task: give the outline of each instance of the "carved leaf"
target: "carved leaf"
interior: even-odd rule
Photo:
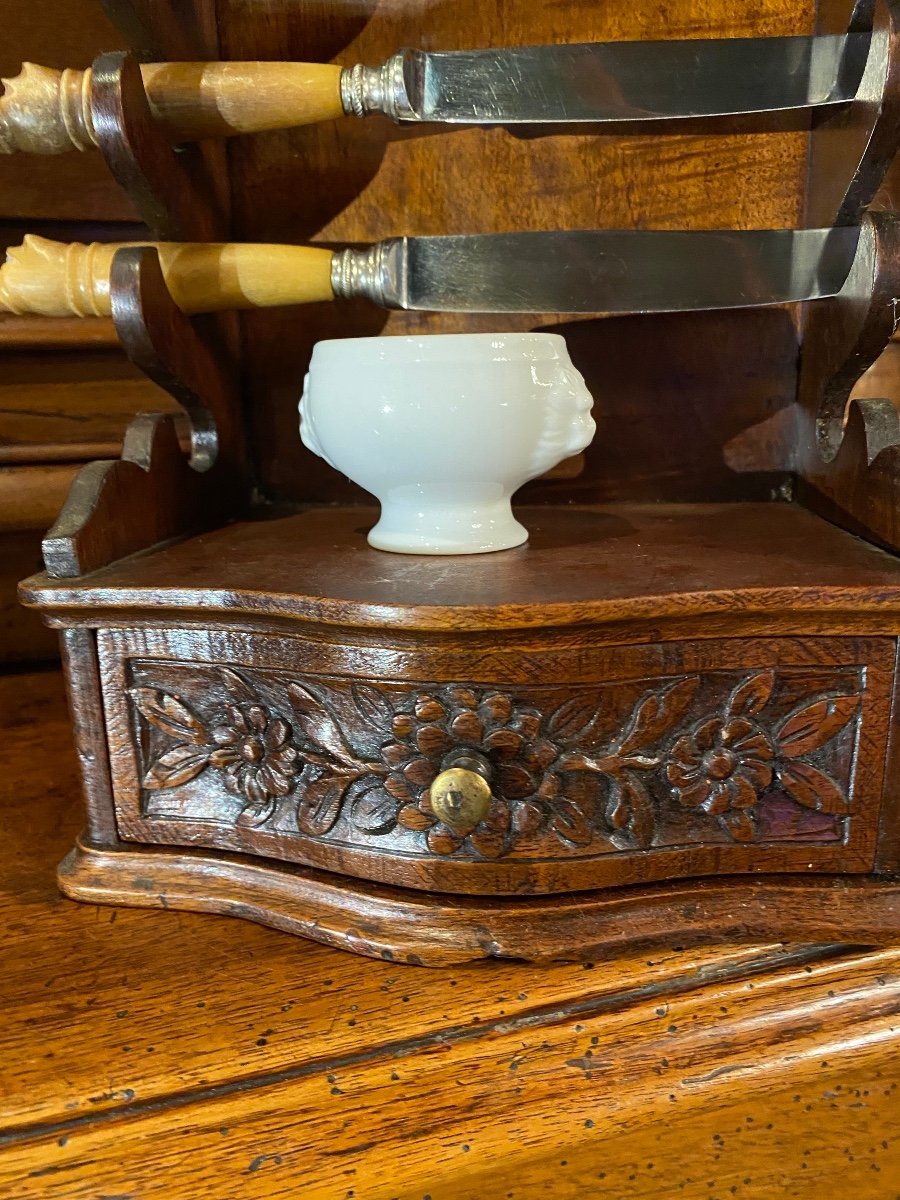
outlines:
[[[398,803],[380,786],[374,786],[359,794],[353,802],[350,814],[350,818],[354,826],[363,832],[375,835],[389,833],[397,824]]]
[[[240,826],[255,828],[264,824],[273,816],[277,803],[277,797],[272,796],[263,801],[247,805],[238,818],[236,824]]]
[[[618,831],[626,829],[630,816],[630,807],[627,799],[616,781],[611,787],[606,812],[606,819],[611,828]]]
[[[595,706],[579,697],[572,697],[559,706],[547,720],[546,729],[550,736],[559,740],[579,740],[584,737],[597,715]]]
[[[647,792],[643,785],[636,779],[626,776],[621,781],[621,786],[627,789],[631,807],[631,819],[628,827],[637,845],[642,848],[648,847],[652,841],[655,825],[655,818],[653,808]]]
[[[734,810],[723,814],[720,818],[720,822],[735,841],[744,843],[752,841],[754,836],[754,827],[749,814],[745,811]]]
[[[167,751],[153,763],[142,780],[142,786],[149,790],[160,790],[173,788],[182,785],[199,775],[208,764],[210,747],[199,748],[194,744],[188,743],[178,745]]]
[[[855,695],[840,695],[823,698],[788,715],[776,734],[780,753],[792,758],[798,757],[822,746],[841,730],[856,713],[859,703],[859,697]]]
[[[197,717],[177,697],[149,688],[131,688],[130,694],[136,707],[149,722],[170,736],[185,739],[197,745],[203,744],[207,739],[206,729]]]
[[[315,711],[322,708],[322,703],[316,695],[299,683],[293,682],[288,685],[288,692],[291,697],[293,705],[296,711],[301,712]]]
[[[696,691],[699,681],[696,675],[678,681],[662,691],[644,697],[634,711],[618,748],[619,756],[624,755],[655,740],[670,728],[687,710]]]
[[[298,812],[298,826],[302,832],[318,836],[328,833],[337,822],[349,781],[347,777],[327,775],[312,782],[304,788]]]
[[[740,683],[734,690],[729,699],[726,712],[729,716],[742,715],[754,715],[760,712],[770,699],[775,680],[775,673],[770,669],[755,674]]]
[[[220,671],[220,675],[231,696],[239,702],[257,704],[258,698],[253,690],[237,672],[229,668],[222,667]]]
[[[393,710],[386,696],[374,686],[358,683],[352,686],[352,695],[356,706],[364,720],[378,732],[385,733],[390,732]]]
[[[292,683],[287,687],[297,713],[297,723],[307,738],[317,746],[326,751],[341,764],[352,767],[360,767],[359,762],[347,743],[341,730],[337,723],[317,697],[307,689],[296,683]]]
[[[563,798],[553,802],[554,814],[550,824],[551,830],[564,840],[576,846],[588,846],[592,839],[592,832],[586,817],[582,810],[571,800]]]
[[[628,830],[638,846],[645,848],[651,844],[655,827],[655,818],[653,808],[648,793],[639,780],[623,773],[623,775],[612,779],[606,813],[608,823],[615,830]]]
[[[833,780],[815,767],[805,762],[796,761],[778,764],[777,773],[783,786],[797,802],[807,808],[831,814],[839,815],[846,814],[849,809],[848,799]]]

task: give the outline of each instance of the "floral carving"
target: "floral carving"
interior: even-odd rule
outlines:
[[[286,721],[267,712],[252,689],[236,672],[223,668],[220,676],[236,702],[226,704],[210,730],[179,698],[147,688],[131,689],[134,704],[150,723],[171,736],[183,739],[153,762],[141,782],[149,791],[176,787],[196,777],[208,766],[223,770],[226,790],[245,800],[244,818],[250,824],[262,824],[271,816],[278,798],[291,792],[297,769],[298,750],[290,744],[291,728]]]
[[[557,757],[557,748],[540,734],[540,714],[532,709],[515,707],[510,697],[494,691],[480,697],[471,688],[452,686],[435,693],[422,692],[417,696],[413,711],[395,714],[391,729],[397,740],[384,747],[382,753],[392,770],[384,786],[400,805],[396,818],[403,828],[426,831],[427,846],[435,853],[448,855],[467,845],[484,857],[497,857],[507,851],[512,836],[536,829],[540,823],[542,801],[551,802],[558,789],[558,779],[547,770]],[[485,753],[493,765],[493,801],[486,817],[470,830],[453,830],[442,822],[430,807],[429,788],[445,755],[454,748],[474,747]]]
[[[746,678],[730,693],[723,716],[704,719],[674,743],[667,759],[666,776],[679,803],[715,816],[736,841],[750,841],[754,838],[753,810],[776,774],[783,788],[803,807],[838,815],[848,812],[848,800],[834,780],[810,763],[797,761],[799,756],[820,748],[840,731],[858,711],[859,697],[851,694],[825,697],[800,706],[768,733],[757,717],[770,701],[775,682],[774,671],[763,671]]]
[[[582,688],[543,709],[506,691],[462,685],[427,685],[422,689],[339,680],[261,682],[257,688],[232,668],[208,668],[215,682],[190,703],[166,688],[134,687],[129,691],[137,711],[155,733],[146,735],[142,787],[150,794],[180,788],[207,771],[220,773],[226,791],[241,801],[240,823],[257,826],[275,821],[311,837],[340,836],[360,844],[389,835],[402,849],[493,859],[513,852],[549,853],[551,847],[636,849],[664,845],[680,811],[686,819],[709,818],[736,842],[751,842],[769,827],[760,816],[768,796],[838,820],[849,812],[848,788],[829,773],[834,754],[826,749],[859,714],[857,691],[807,695],[789,689],[779,700],[779,674],[773,670],[744,673],[722,700],[721,683],[698,674],[649,682],[624,711],[611,707],[607,688]],[[491,766],[491,806],[472,828],[448,827],[432,809],[428,791],[448,755],[463,749],[479,753]]]

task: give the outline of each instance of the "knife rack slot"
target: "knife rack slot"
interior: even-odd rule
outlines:
[[[227,318],[187,319],[173,306],[152,250],[120,252],[112,283],[118,333],[131,359],[182,403],[192,431],[183,445],[170,418],[145,414],[130,429],[121,461],[85,468],[45,546],[47,572],[23,584],[23,597],[63,634],[89,818],[84,840],[60,868],[60,887],[75,899],[232,913],[367,955],[435,965],[487,956],[591,958],[639,942],[796,937],[875,941],[894,936],[900,916],[900,808],[896,800],[900,559],[878,547],[900,551],[900,401],[849,393],[891,336],[900,262],[894,216],[877,212],[864,224],[855,289],[805,311],[799,395],[795,314],[773,309],[569,321],[550,314],[503,318],[506,328],[561,331],[597,400],[598,433],[581,469],[529,485],[531,546],[468,560],[418,560],[371,551],[363,537],[374,516],[357,491],[301,447],[295,407],[313,343],[327,337],[496,330],[497,317],[383,312],[361,300]],[[571,135],[526,140],[496,129],[427,136],[374,119],[247,138],[182,154],[159,139],[133,59],[104,57],[95,64],[95,98],[104,110],[101,152],[157,236],[352,245],[395,234],[603,225],[763,228],[803,224],[808,143],[805,130],[684,132],[629,140]],[[214,31],[223,60],[381,61],[416,31],[401,0],[370,0],[324,17],[318,0],[275,6],[264,22],[241,0],[181,5],[194,22],[175,21],[144,0],[108,0],[124,28],[139,30],[144,59],[216,57],[210,38],[187,45],[189,26]],[[462,0],[429,10],[429,41],[448,49],[561,40],[550,14],[526,0]],[[513,752],[497,769],[489,827],[456,833],[431,819],[427,775],[458,740],[482,754]],[[622,10],[587,4],[565,35],[585,41],[644,36],[659,15],[648,0]],[[212,748],[210,729],[229,746],[250,744],[250,711],[264,715],[277,771],[267,776]],[[767,30],[776,36],[812,32],[809,5],[769,5]],[[672,0],[667,36],[697,36],[696,4]],[[710,6],[704,36],[747,36],[725,4]],[[878,187],[886,156],[883,119],[857,197]],[[753,752],[730,743],[736,722],[751,726]],[[701,773],[713,738],[717,773]]]
[[[142,414],[131,423],[119,462],[94,463],[80,471],[60,517],[45,539],[44,558],[50,574],[76,577],[155,543],[220,522],[246,506],[249,488],[238,391],[237,322],[230,314],[188,319],[177,309],[166,287],[154,249],[122,249],[116,256],[111,281],[113,316],[118,337],[129,359],[183,407],[187,421],[187,445],[182,447],[171,415]],[[111,171],[131,199],[154,238],[162,240],[223,240],[227,234],[220,147],[193,147],[176,152],[161,135],[149,111],[138,64],[130,54],[102,54],[93,65],[93,100],[98,146]]]

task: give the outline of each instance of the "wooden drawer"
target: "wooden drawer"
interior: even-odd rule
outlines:
[[[214,632],[196,629],[99,630],[98,640],[119,835],[124,839],[242,851],[411,887],[484,894],[559,892],[691,876],[753,872],[867,872],[874,866],[893,679],[895,639],[882,637],[724,639],[635,646],[602,646],[582,631],[554,641],[494,639],[492,647],[474,637],[466,654],[435,637],[410,643],[385,633],[380,646],[234,630]],[[450,829],[433,815],[427,794],[447,755],[461,747],[483,754],[492,767],[492,801],[485,817],[469,830]]]

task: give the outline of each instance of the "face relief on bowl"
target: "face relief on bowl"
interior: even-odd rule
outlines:
[[[407,554],[468,554],[502,550],[524,543],[529,533],[512,515],[511,496],[525,481],[540,476],[564,459],[584,450],[595,434],[590,393],[570,361],[564,339],[556,334],[510,333],[338,339],[315,345],[300,405],[300,432],[304,445],[380,500],[382,516],[367,538],[378,549]]]

